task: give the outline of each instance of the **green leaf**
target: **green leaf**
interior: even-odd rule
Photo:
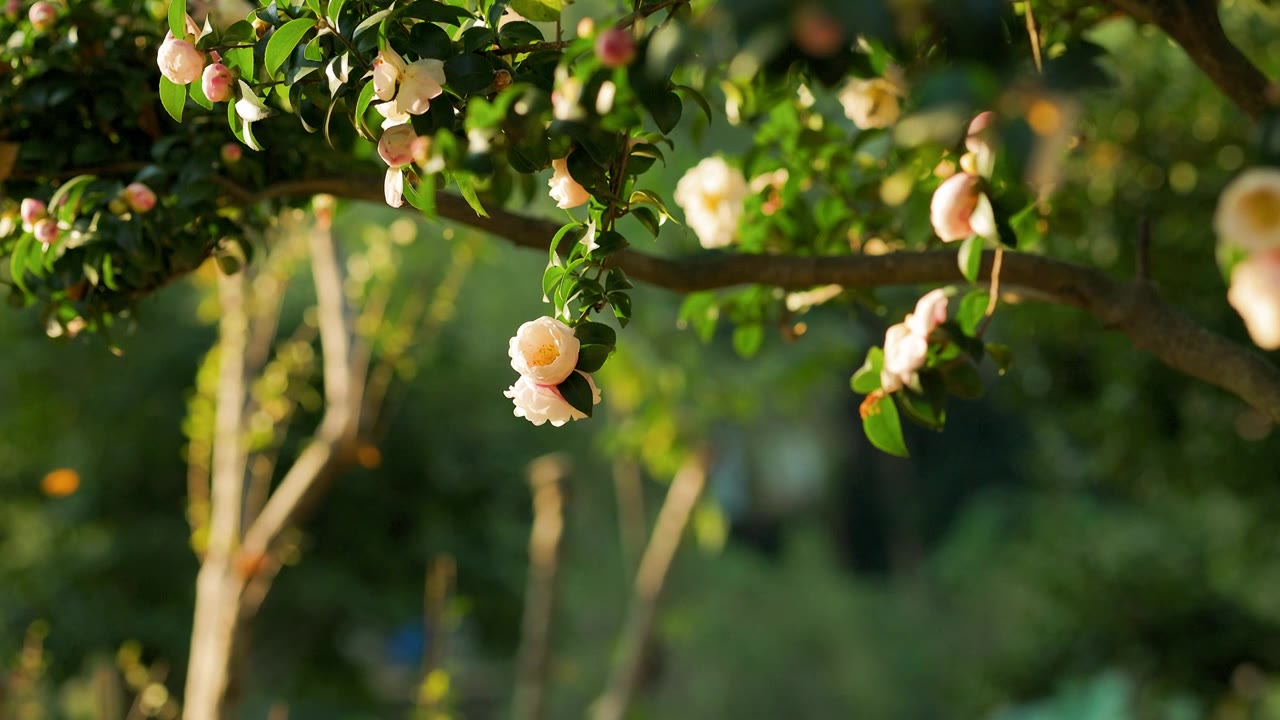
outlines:
[[[240,72],[240,78],[254,79],[255,75],[255,65],[254,48],[248,47],[246,48],[235,48],[229,49],[223,52],[224,62],[230,69],[238,69]]]
[[[560,18],[562,7],[562,0],[512,0],[510,7],[528,20],[536,22],[554,22]]]
[[[574,329],[576,337],[582,345],[600,345],[612,347],[616,344],[616,333],[613,328],[605,324],[591,321],[580,322]]]
[[[911,420],[922,426],[940,432],[946,424],[946,389],[941,377],[936,371],[921,371],[918,376],[923,392],[917,392],[909,387],[905,387],[895,395],[903,413]]]
[[[557,249],[560,242],[570,231],[583,226],[576,222],[572,222],[562,226],[552,239],[549,249],[549,265],[559,265],[559,258],[557,254]]]
[[[465,96],[484,90],[493,85],[494,72],[493,67],[489,60],[482,56],[474,53],[467,53],[449,58],[445,63],[444,69],[448,87],[460,95]]]
[[[630,210],[630,214],[636,218],[654,237],[658,236],[660,228],[660,223],[659,218],[656,212],[650,208],[646,207],[637,207]]]
[[[312,12],[312,13],[318,17],[323,17],[324,14],[320,5],[319,0],[305,0],[307,6]]]
[[[669,134],[677,125],[682,114],[683,106],[679,96],[674,92],[668,92],[647,106],[659,129],[665,134]]]
[[[202,107],[209,110],[213,109],[214,103],[207,98],[202,87],[202,82],[192,82],[189,86],[189,95],[192,100]]]
[[[339,22],[341,17],[342,11],[346,4],[347,0],[332,0],[328,7],[326,16],[331,25],[334,27],[335,31],[340,32]]]
[[[674,90],[693,100],[697,103],[704,114],[708,122],[713,121],[713,113],[710,105],[703,95],[693,88],[685,85],[675,85]]]
[[[661,217],[672,219],[672,217],[661,197],[652,191],[644,189],[636,189],[629,197],[628,204],[633,205],[639,203],[644,203],[652,205],[657,209]]]
[[[868,394],[881,388],[881,382],[880,377],[883,366],[883,350],[878,346],[873,346],[869,351],[862,367],[854,373],[851,379],[851,386],[854,392],[861,394]]]
[[[966,335],[973,335],[984,317],[990,296],[986,290],[973,290],[966,294],[961,301],[955,317],[955,321]]]
[[[186,0],[171,0],[168,11],[168,22],[169,28],[175,38],[180,39],[185,39],[187,34],[186,21]]]
[[[549,265],[544,272],[542,283],[543,296],[546,301],[550,302],[555,295],[555,292],[567,273],[566,269],[562,267],[554,265]]]
[[[177,121],[181,122],[187,94],[186,87],[174,83],[161,75],[159,90],[161,102],[166,111]]]
[[[268,40],[264,55],[264,65],[268,73],[273,75],[287,59],[302,39],[304,35],[316,25],[316,19],[308,17],[292,20],[277,29]]]
[[[981,270],[982,262],[983,239],[975,234],[963,241],[959,249],[957,259],[960,271],[969,282],[974,283],[978,281]]]
[[[10,275],[13,283],[25,293],[31,294],[24,282],[24,277],[26,269],[25,265],[32,243],[36,242],[34,236],[30,233],[24,233],[12,248],[10,260]]]
[[[556,387],[564,399],[573,407],[589,417],[592,415],[594,403],[592,390],[586,377],[578,372],[571,372],[569,376]]]
[[[631,299],[626,293],[614,291],[607,294],[607,299],[611,306],[615,316],[618,320],[621,326],[625,328],[629,322],[631,317]]]
[[[593,373],[600,369],[615,348],[610,345],[589,344],[591,345],[581,345],[576,370],[587,373]]]
[[[462,196],[477,215],[481,217],[489,217],[487,213],[480,202],[474,186],[474,179],[468,175],[458,173],[453,176]]]
[[[866,414],[863,420],[864,433],[873,445],[886,453],[900,457],[909,457],[903,438],[900,419],[892,396],[884,395],[866,407]]]
[[[435,195],[435,179],[433,175],[419,176],[417,183],[411,182],[406,178],[403,195],[410,204],[428,217],[434,217],[436,212]]]
[[[1010,347],[1006,345],[997,343],[987,343],[985,347],[986,352],[992,359],[995,363],[999,375],[1003,376],[1014,363],[1014,356]]]
[[[764,327],[758,323],[752,323],[736,327],[733,334],[733,345],[736,352],[744,358],[751,358],[760,348],[764,339]]]
[[[371,81],[366,83],[362,89],[357,101],[355,109],[355,125],[358,132],[365,137],[371,138],[372,136],[365,124],[364,119],[375,95],[375,90],[374,83]]]
[[[394,5],[374,13],[366,18],[358,24],[352,34],[353,39],[358,37],[369,30],[377,26],[393,12]]]
[[[623,269],[615,267],[610,270],[607,276],[606,283],[606,289],[609,293],[630,289],[634,287]]]

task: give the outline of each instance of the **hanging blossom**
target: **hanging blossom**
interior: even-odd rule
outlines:
[[[717,156],[704,159],[684,174],[677,184],[673,197],[675,201],[685,212],[687,223],[697,236],[701,245],[709,249],[729,246],[737,239],[738,227],[744,211],[744,201],[750,189],[742,172]]]
[[[389,46],[379,52],[372,65],[372,71],[375,95],[381,102],[374,107],[384,116],[383,128],[408,123],[413,115],[421,115],[428,111],[431,100],[442,94],[444,85],[447,81],[443,61],[436,59],[422,59],[406,64],[404,59]]]
[[[1229,303],[1241,316],[1254,343],[1267,350],[1280,349],[1280,168],[1254,168],[1243,172],[1221,192],[1214,218],[1214,227],[1220,242],[1227,250],[1240,249],[1247,254],[1232,270],[1228,298]]]
[[[167,33],[157,53],[157,64],[162,75],[171,82],[180,85],[186,85],[200,80],[206,61],[206,55],[195,47],[194,43],[199,41],[203,34],[200,28],[188,14],[185,19],[186,35],[182,38],[175,37],[171,31]]]
[[[525,417],[536,426],[548,422],[557,427],[569,421],[588,417],[564,399],[557,386],[574,373],[581,374],[587,381],[592,391],[593,405],[600,402],[600,393],[590,375],[576,370],[581,344],[571,327],[557,319],[545,316],[522,324],[509,342],[509,353],[512,368],[520,374],[519,379],[503,395],[513,400],[515,417]]]
[[[883,77],[869,78],[851,78],[839,93],[838,98],[848,119],[861,129],[877,129],[891,126],[897,121],[901,113],[901,101],[905,93],[905,85],[901,70],[892,65],[885,69]]]
[[[894,392],[904,387],[918,388],[918,371],[926,363],[930,334],[947,318],[947,297],[941,289],[935,289],[919,299],[913,313],[907,315],[904,321],[887,328],[884,346],[884,357],[881,375],[881,389],[887,393]]]
[[[960,161],[962,171],[948,178],[937,187],[931,200],[930,211],[931,224],[937,236],[945,242],[963,240],[974,235],[994,240],[998,238],[994,209],[985,191],[986,183],[994,169],[995,155],[995,115],[989,111],[975,117],[970,124],[965,141],[967,152]]]
[[[573,208],[584,204],[590,200],[591,196],[589,192],[573,178],[568,169],[567,158],[552,159],[553,176],[548,180],[549,194],[557,203],[557,207],[563,209]]]
[[[403,203],[404,176],[402,168],[414,162],[414,141],[418,138],[411,125],[403,124],[393,126],[385,130],[378,144],[379,155],[388,166],[385,177],[384,186],[385,201],[392,207],[400,207]]]

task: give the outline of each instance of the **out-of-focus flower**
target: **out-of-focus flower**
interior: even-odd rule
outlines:
[[[907,316],[905,323],[912,333],[927,339],[936,327],[946,321],[948,298],[942,289],[935,289],[921,297],[917,303],[914,312]]]
[[[1246,170],[1225,187],[1219,198],[1214,218],[1214,229],[1220,241],[1250,250],[1256,250],[1280,247],[1280,168],[1260,167]]]
[[[881,375],[881,388],[886,393],[894,392],[905,386],[911,386],[916,384],[918,370],[924,365],[928,351],[928,339],[915,333],[904,323],[900,323],[887,328],[884,345],[884,357]]]
[[[847,118],[861,129],[885,128],[895,123],[901,114],[901,100],[905,93],[901,72],[897,67],[890,66],[882,77],[865,79],[855,78],[849,80],[840,92],[838,97]]]
[[[163,76],[175,84],[186,85],[199,80],[206,61],[205,55],[201,52],[189,41],[175,38],[170,31],[160,46],[157,56],[157,64]]]
[[[804,2],[796,7],[792,14],[791,22],[792,38],[796,45],[806,54],[815,57],[828,57],[840,50],[846,39],[847,35],[841,23],[826,10],[814,2]]]
[[[973,118],[969,126],[965,140],[965,145],[968,152],[961,160],[962,166],[966,172],[976,174],[989,179],[994,169],[996,140],[996,115],[991,111],[984,111]],[[973,158],[967,162],[973,167],[965,167],[966,162],[965,158]]]
[[[509,342],[509,355],[513,369],[538,384],[547,385],[556,385],[564,381],[574,369],[578,360],[580,345],[573,329],[559,320],[546,316],[522,324]]]
[[[413,144],[417,137],[411,125],[403,124],[391,127],[384,132],[378,143],[378,151],[380,156],[388,165],[384,183],[384,194],[387,204],[393,207],[400,207],[403,203],[403,167],[413,162]]]
[[[28,11],[28,19],[34,28],[39,31],[44,31],[49,29],[55,24],[57,17],[57,10],[53,4],[40,0],[32,4]]]
[[[548,181],[550,196],[555,199],[559,208],[567,209],[579,206],[589,201],[591,197],[587,190],[572,177],[567,169],[567,157],[552,160],[553,175]]]
[[[673,197],[675,201],[685,212],[687,223],[697,236],[701,245],[708,249],[728,246],[736,240],[740,221],[744,211],[744,201],[748,191],[748,185],[741,171],[731,166],[718,156],[704,159],[684,174],[677,184]]]
[[[630,65],[636,54],[636,44],[635,39],[629,30],[619,28],[612,28],[599,34],[596,39],[594,47],[596,56],[605,67],[615,68]]]
[[[1233,308],[1240,314],[1253,341],[1260,347],[1270,350],[1280,349],[1280,248],[1269,248],[1256,251],[1235,266],[1232,272],[1228,299]]]
[[[241,146],[235,143],[226,143],[221,147],[220,154],[223,163],[229,165],[237,163],[242,159],[243,153]]]
[[[571,420],[583,419],[588,416],[569,405],[554,385],[540,385],[525,376],[521,376],[503,395],[513,400],[514,408],[513,414],[517,417],[523,417],[536,426],[549,422],[554,426],[559,427]],[[587,380],[593,393],[593,404],[598,404],[602,398],[590,374],[581,373]]]
[[[20,215],[24,229],[30,230],[34,227],[35,223],[46,216],[47,212],[47,207],[44,202],[33,198],[24,198],[20,205]]]
[[[123,195],[125,202],[132,211],[139,213],[146,213],[153,209],[158,201],[155,193],[146,185],[135,181],[124,188]]]
[[[59,235],[59,229],[55,220],[49,217],[45,217],[37,221],[34,226],[33,233],[36,239],[44,245],[50,245],[56,241]]]
[[[935,232],[944,242],[962,240],[974,235],[993,239],[998,237],[993,208],[982,189],[982,179],[976,175],[962,172],[947,178],[935,191],[931,201],[931,222]]]

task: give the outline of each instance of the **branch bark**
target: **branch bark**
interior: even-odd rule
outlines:
[[[1124,334],[1137,346],[1173,369],[1233,393],[1276,422],[1280,422],[1280,369],[1254,348],[1243,346],[1211,331],[1164,301],[1148,285],[1117,280],[1096,269],[1032,254],[1005,251],[1000,277],[1004,284],[1034,289],[1037,299],[1078,308],[1096,317],[1104,327]],[[792,290],[830,284],[860,289],[919,284],[964,282],[952,250],[902,252],[876,256],[796,256],[709,252],[682,258],[664,258],[627,248],[614,256],[617,265],[635,280],[683,293],[757,283]],[[496,235],[517,246],[546,251],[559,225],[552,221],[530,217],[497,208],[488,209],[489,217],[478,217],[461,197],[439,192],[436,199],[438,216]],[[383,202],[378,181],[361,178],[330,178],[281,183],[251,197],[253,201],[321,193],[377,203]],[[981,279],[989,280],[995,253],[985,252]]]

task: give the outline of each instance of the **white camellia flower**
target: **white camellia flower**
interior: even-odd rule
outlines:
[[[1251,168],[1234,179],[1221,193],[1214,218],[1214,227],[1220,241],[1251,250],[1280,247],[1280,168]]]
[[[411,125],[401,124],[385,130],[378,143],[379,156],[388,164],[384,182],[384,198],[390,207],[400,207],[403,203],[403,194],[404,180],[402,168],[414,162],[413,145],[417,137]]]
[[[422,59],[409,64],[405,69],[400,79],[399,90],[396,95],[395,101],[400,112],[415,115],[425,114],[430,106],[430,100],[442,94],[446,79],[443,61],[436,59]]]
[[[936,327],[946,321],[948,300],[943,290],[935,289],[919,299],[914,311],[906,317],[905,324],[913,334],[927,339]]]
[[[521,325],[516,334],[509,342],[509,353],[512,367],[522,376],[540,385],[556,385],[564,381],[573,371],[578,361],[580,342],[576,337],[573,328],[556,319],[545,316]]]
[[[935,191],[931,201],[931,222],[935,232],[945,243],[966,239],[974,234],[994,240],[998,237],[993,208],[990,201],[982,190],[982,181],[979,176],[962,172],[947,178]]]
[[[718,157],[710,157],[703,160],[684,174],[677,184],[673,197],[675,201],[685,212],[687,223],[697,236],[701,245],[708,249],[728,246],[736,240],[740,221],[744,211],[743,203],[748,193],[748,185],[742,172]]]
[[[840,92],[838,98],[844,110],[845,115],[860,129],[873,129],[889,127],[897,121],[901,113],[901,99],[905,94],[903,81],[900,70],[893,65],[885,70],[884,77],[863,79],[859,78],[851,78]]]
[[[394,98],[401,75],[404,73],[406,66],[402,58],[389,46],[379,52],[372,64],[373,80],[375,91],[375,96],[381,101],[390,101]]]
[[[1280,247],[1257,251],[1234,267],[1231,277],[1228,299],[1233,308],[1241,315],[1251,338],[1259,347],[1269,350],[1280,349]]]
[[[567,169],[567,157],[552,160],[553,175],[548,181],[550,195],[557,203],[558,208],[567,209],[579,206],[589,201],[591,196],[586,189],[573,178]]]
[[[928,347],[927,338],[915,333],[903,322],[887,328],[884,346],[884,357],[881,375],[881,388],[886,393],[894,392],[905,386],[915,385],[917,372],[924,364],[927,357]]]
[[[503,395],[513,400],[514,408],[513,414],[517,417],[523,417],[537,427],[549,421],[556,428],[572,420],[586,419],[586,415],[569,404],[553,385],[541,385],[522,375]],[[593,393],[593,404],[600,404],[601,395],[590,374],[581,373],[587,380]]]

